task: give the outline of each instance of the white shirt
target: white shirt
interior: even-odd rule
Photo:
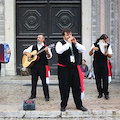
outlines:
[[[56,51],[58,54],[62,54],[64,52],[68,50],[71,45],[72,44],[68,43],[65,39],[64,41],[67,43],[63,45],[61,42],[57,42],[56,47],[55,46]],[[82,53],[86,51],[85,46],[80,44],[80,43],[77,42],[75,46],[78,50],[81,54]]]
[[[31,46],[24,50],[23,53],[23,55],[25,51],[26,52],[31,53],[32,51],[33,45],[31,45]],[[47,54],[46,56],[48,60],[49,59],[53,58],[52,57],[52,53],[50,48],[48,48],[48,51],[50,55],[50,57],[48,58]],[[40,44],[42,45],[38,44],[37,43],[38,52],[44,45],[44,43]]]
[[[109,44],[108,50],[108,54],[112,54],[112,49],[110,45]],[[92,48],[96,47],[95,46],[94,43],[90,49],[91,52]],[[93,50],[93,54],[95,51],[96,50]],[[100,42],[96,43],[99,44],[99,43]],[[107,45],[108,45],[108,44],[107,43]]]

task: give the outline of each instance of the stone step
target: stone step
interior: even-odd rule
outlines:
[[[110,118],[108,117],[113,118],[120,118],[120,110],[106,110],[94,111],[90,111],[84,112],[76,110],[74,111],[66,110],[66,112],[56,111],[8,111],[0,112],[0,118]]]

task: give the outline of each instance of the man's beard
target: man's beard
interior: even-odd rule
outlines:
[[[40,42],[41,41],[37,41],[38,45]]]

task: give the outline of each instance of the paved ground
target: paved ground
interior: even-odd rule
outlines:
[[[104,99],[104,97],[100,99],[97,98],[97,93],[94,79],[86,79],[84,80],[85,92],[85,97],[83,100],[83,105],[88,108],[88,112],[84,112],[76,110],[75,103],[74,105],[72,94],[70,93],[68,104],[66,112],[61,113],[60,110],[60,96],[58,87],[58,83],[57,76],[52,76],[50,82],[49,88],[50,92],[50,100],[49,102],[45,102],[43,94],[42,85],[41,87],[41,82],[39,79],[37,90],[37,98],[35,99],[36,103],[36,110],[34,111],[23,111],[23,101],[28,99],[30,95],[31,87],[31,85],[30,76],[9,76],[5,77],[0,77],[0,93],[1,91],[0,98],[0,120],[3,119],[7,120],[11,119],[12,120],[16,119],[12,117],[17,117],[17,119],[24,119],[27,120],[27,118],[31,119],[35,118],[40,119],[44,118],[44,120],[61,120],[59,119],[66,120],[72,120],[72,119],[76,120],[80,119],[81,120],[109,120],[120,120],[120,80],[112,80],[112,81],[109,87],[110,96],[109,100]]]

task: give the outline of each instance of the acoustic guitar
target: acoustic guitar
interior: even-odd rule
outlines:
[[[29,57],[26,55],[23,56],[22,60],[22,64],[24,68],[31,67],[36,61],[38,56],[36,56],[45,50],[45,48],[37,52],[37,50],[35,50],[30,53],[31,55],[31,57]],[[55,46],[54,42],[53,44],[51,44],[48,46],[46,47],[50,48],[54,48]]]

